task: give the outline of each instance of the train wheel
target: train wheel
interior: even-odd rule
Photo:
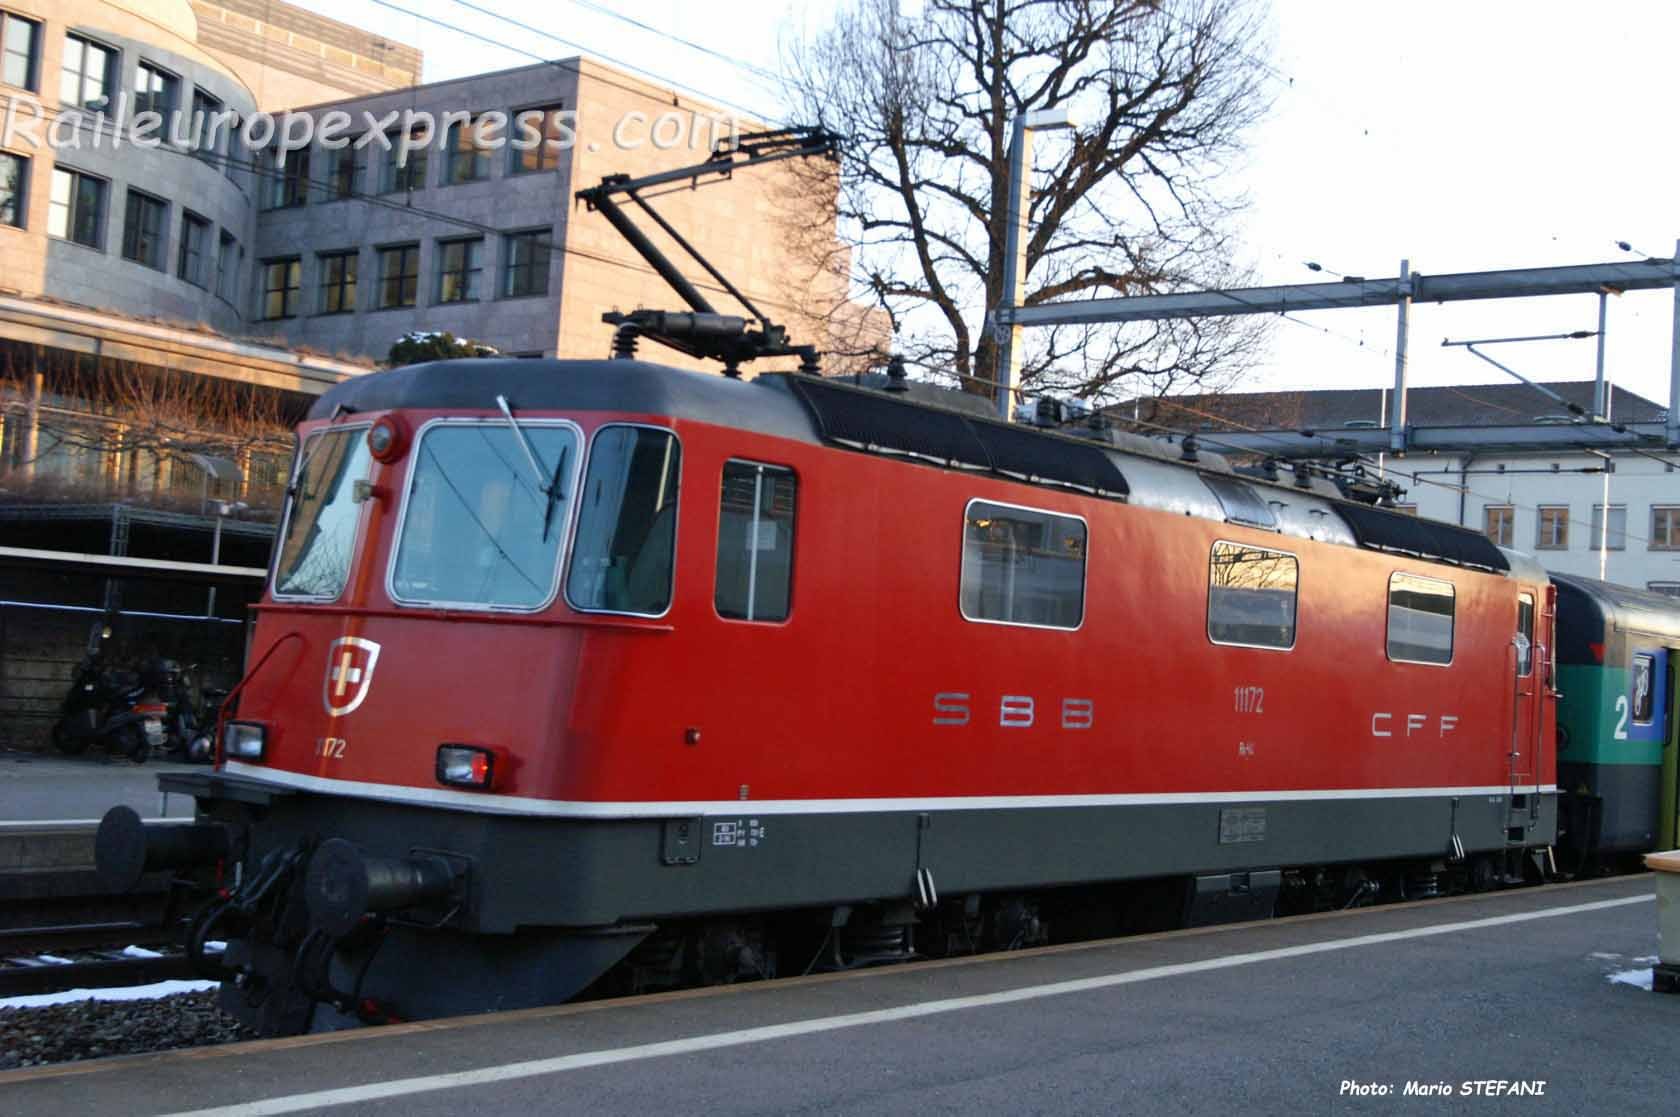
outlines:
[[[1482,893],[1492,890],[1496,883],[1496,874],[1492,859],[1487,854],[1475,856],[1469,867],[1468,882],[1470,890],[1475,893]]]

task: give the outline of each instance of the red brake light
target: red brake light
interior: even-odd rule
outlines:
[[[438,782],[447,786],[464,787],[485,790],[490,789],[494,778],[494,755],[491,750],[475,746],[459,745],[442,745],[437,750],[435,773]]]

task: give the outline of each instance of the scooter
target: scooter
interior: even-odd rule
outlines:
[[[51,730],[55,747],[68,755],[78,755],[97,744],[110,754],[125,756],[136,763],[145,763],[154,748],[161,748],[167,740],[164,722],[169,707],[143,687],[133,672],[105,668],[93,657],[82,663],[63,704],[61,715]]]

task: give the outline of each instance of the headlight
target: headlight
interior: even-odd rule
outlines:
[[[437,752],[435,773],[438,781],[444,785],[484,789],[490,789],[494,772],[494,755],[489,749],[463,745],[442,745]]]
[[[228,722],[224,729],[223,736],[223,753],[224,757],[248,760],[262,760],[265,750],[265,728],[261,723],[245,722]]]

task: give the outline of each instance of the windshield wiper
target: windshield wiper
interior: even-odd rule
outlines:
[[[564,496],[561,486],[569,447],[562,446],[551,482],[548,489],[544,516],[542,540],[547,541],[555,507]]]
[[[545,479],[545,473],[535,449],[515,417],[505,395],[496,395],[495,400],[519,443],[535,477],[537,489],[547,497],[543,522],[542,539],[546,542],[556,503],[562,498],[561,484],[567,453],[563,447],[551,478]]]

